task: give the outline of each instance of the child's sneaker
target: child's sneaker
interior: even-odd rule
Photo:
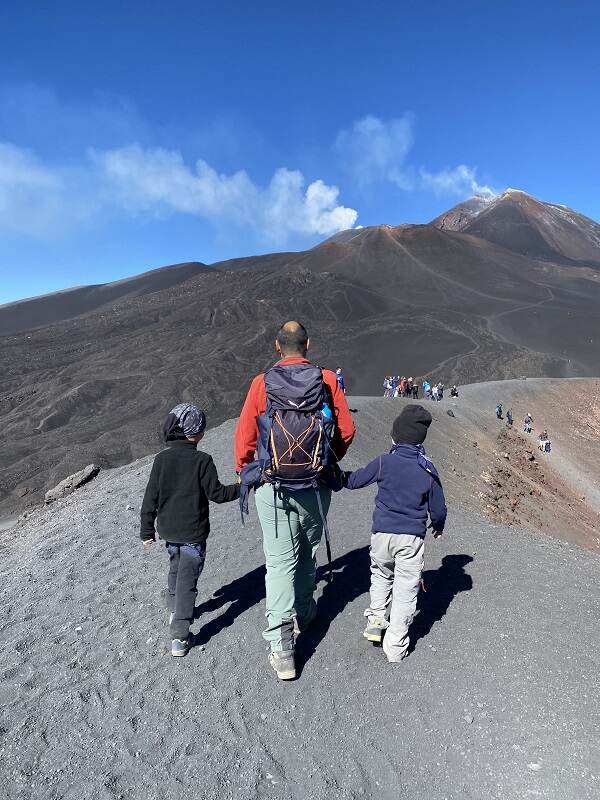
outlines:
[[[269,662],[280,680],[292,680],[296,678],[296,674],[294,650],[272,652],[269,656]]]
[[[377,643],[381,643],[383,638],[383,632],[386,626],[386,621],[380,618],[374,617],[370,618],[362,635],[369,641]]]
[[[172,656],[177,657],[181,657],[186,656],[189,651],[189,641],[187,640],[173,639],[171,652]]]
[[[175,616],[175,612],[173,611],[174,612],[170,612],[169,619],[169,626],[173,623]]]

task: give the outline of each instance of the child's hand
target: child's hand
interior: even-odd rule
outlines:
[[[439,538],[443,535],[443,531],[438,531],[434,530],[433,533],[434,539],[438,539]]]
[[[142,540],[143,546],[145,551],[148,551],[155,542],[155,537],[154,537]]]

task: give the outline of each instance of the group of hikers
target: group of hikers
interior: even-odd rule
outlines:
[[[317,551],[324,532],[330,559],[327,517],[333,491],[358,489],[378,483],[370,539],[370,598],[363,635],[368,641],[380,643],[389,663],[402,662],[409,650],[409,628],[415,613],[424,559],[424,538],[429,527],[436,538],[444,531],[447,512],[440,476],[422,447],[433,416],[420,404],[407,404],[393,422],[390,447],[360,470],[343,472],[338,465],[352,444],[356,431],[338,372],[318,368],[308,360],[309,338],[304,325],[292,320],[281,327],[274,343],[280,358],[271,369],[254,377],[241,411],[234,438],[237,483],[221,485],[211,456],[197,449],[208,423],[204,410],[190,403],[178,403],[164,419],[162,430],[166,448],[155,457],[141,508],[141,538],[147,549],[160,537],[165,543],[169,558],[167,585],[172,656],[185,656],[190,648],[198,579],[204,567],[209,530],[209,501],[224,503],[239,499],[243,515],[248,509],[248,493],[254,490],[256,510],[262,529],[266,571],[266,627],[262,635],[270,646],[269,662],[280,680],[296,678],[295,642],[317,617],[318,607],[315,601]]]
[[[417,399],[419,398],[419,381],[411,377],[386,375],[383,384],[385,398],[398,397]],[[442,382],[432,382],[424,378],[421,384],[423,398],[435,401],[441,401],[444,395],[445,387]],[[451,397],[458,397],[458,390],[455,384],[450,391]]]
[[[506,418],[506,423],[508,427],[512,427],[514,422],[513,412],[512,407],[508,409],[504,418],[503,404],[499,401],[495,408],[496,417],[501,420]],[[545,428],[539,432],[538,441],[538,449],[542,452],[551,453],[551,444],[547,429]],[[533,429],[534,420],[530,412],[527,412],[523,421],[523,432],[527,434],[531,434]]]

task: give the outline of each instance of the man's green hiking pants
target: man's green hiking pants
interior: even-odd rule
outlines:
[[[293,649],[293,621],[295,615],[300,628],[312,620],[316,611],[314,598],[316,570],[316,555],[323,533],[323,524],[316,492],[319,492],[323,513],[327,515],[331,500],[331,491],[325,488],[296,490],[282,489],[274,490],[272,485],[264,484],[255,493],[256,506],[263,533],[263,542],[266,564],[266,607],[267,627],[262,636],[270,643],[272,652]]]

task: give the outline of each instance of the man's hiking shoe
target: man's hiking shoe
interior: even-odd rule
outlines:
[[[296,678],[296,673],[294,651],[292,650],[282,651],[272,652],[269,657],[269,662],[280,680],[292,680]]]
[[[383,632],[386,627],[384,621],[376,618],[372,622],[368,622],[363,634],[364,638],[372,642],[381,643],[383,638]]]
[[[171,653],[173,657],[181,657],[186,656],[189,651],[189,640],[172,639],[172,644]]]

